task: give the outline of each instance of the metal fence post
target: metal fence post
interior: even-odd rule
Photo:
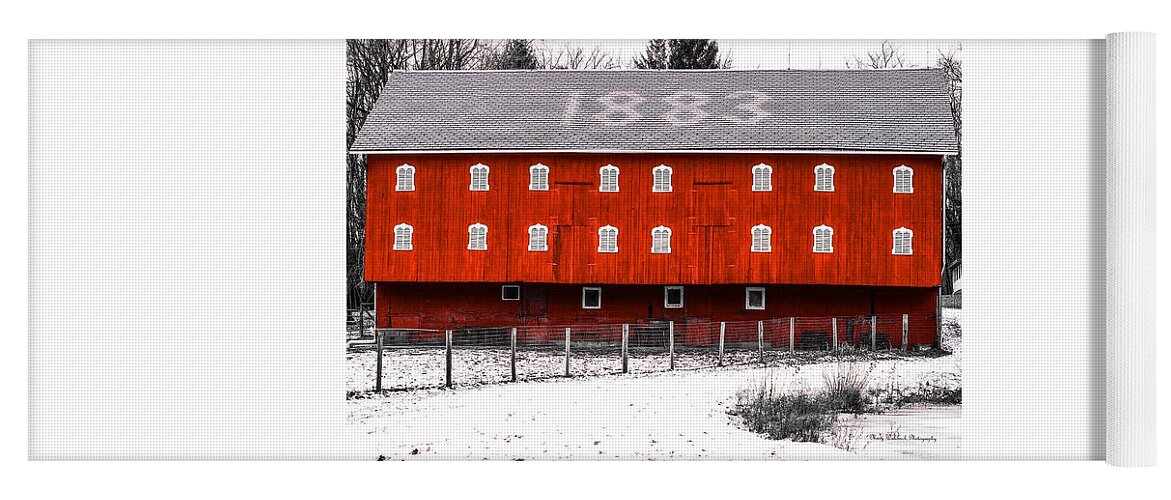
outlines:
[[[377,360],[376,363],[376,374],[375,391],[381,393],[382,389],[383,373],[383,338],[377,329],[374,330]]]
[[[902,314],[902,351],[905,353],[908,349],[908,333],[909,319],[908,314]]]
[[[511,330],[511,350],[510,354],[511,376],[511,382],[517,382],[517,361],[516,357],[517,351],[517,328],[513,327]]]
[[[628,373],[628,346],[629,328],[629,324],[623,324],[622,331],[622,342],[621,346],[622,366],[622,373]]]
[[[359,338],[364,337],[364,304],[359,300],[358,315],[358,334]]]
[[[763,364],[764,362],[764,338],[763,321],[758,321],[758,344],[759,362]]]
[[[836,352],[839,348],[838,333],[838,322],[835,316],[832,320],[832,349]]]
[[[795,317],[790,317],[789,327],[789,351],[791,355],[794,351],[795,347]]]
[[[452,330],[445,330],[446,362],[446,387],[451,389],[453,385],[452,380],[452,368],[453,356],[452,352],[453,336]]]
[[[674,322],[670,320],[669,325],[669,337],[668,341],[669,353],[669,358],[670,362],[669,367],[670,370],[674,370],[675,366],[674,341]]]
[[[565,376],[568,377],[570,376],[570,346],[571,328],[567,327],[565,330]]]
[[[872,315],[870,319],[870,335],[871,351],[876,351],[876,316]]]
[[[725,322],[721,321],[720,324],[719,345],[718,348],[718,366],[723,366],[725,337]]]

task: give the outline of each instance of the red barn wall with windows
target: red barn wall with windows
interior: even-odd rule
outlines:
[[[940,155],[894,154],[534,154],[498,153],[490,154],[401,154],[368,156],[366,281],[377,282],[378,327],[429,328],[550,324],[609,323],[644,320],[709,321],[755,320],[787,316],[911,314],[910,343],[932,343],[935,335],[936,297],[941,263],[942,171]],[[892,255],[892,231],[902,226],[914,231],[913,256]],[[771,253],[751,252],[751,228],[762,223],[773,228]],[[834,227],[833,253],[813,254],[813,228],[822,224]],[[651,254],[651,229],[662,224],[672,229],[671,254]],[[597,229],[607,224],[619,228],[618,253],[598,253]],[[548,252],[528,252],[528,226],[539,223],[549,227]],[[773,167],[772,191],[752,192],[752,167],[762,162]],[[835,167],[834,192],[814,192],[814,167],[824,163]],[[914,169],[913,194],[894,194],[893,169],[903,164]],[[744,286],[768,285],[766,310],[745,310]],[[672,193],[652,193],[652,169],[661,164],[673,168]],[[609,163],[620,168],[619,193],[599,192],[600,167]],[[488,226],[487,251],[468,251],[468,226],[477,222]],[[540,163],[549,167],[549,191],[529,191],[529,166]],[[394,226],[404,222],[414,227],[412,251],[393,251]],[[471,165],[481,163],[490,166],[489,191],[469,191]],[[685,285],[684,309],[663,308],[663,285]],[[396,168],[405,163],[415,167],[415,191],[395,191]],[[581,286],[603,286],[602,309],[581,308]],[[506,283],[522,284],[521,301],[501,301],[500,286]]]
[[[368,161],[366,280],[375,282],[509,282],[628,284],[724,284],[753,283],[937,287],[941,255],[941,157],[936,155],[866,154],[811,155],[663,154],[428,154],[424,155],[371,155]],[[900,226],[914,230],[913,256],[892,256],[892,231]],[[751,253],[751,227],[763,223],[773,228],[772,253]],[[774,167],[772,192],[752,192],[751,167],[762,162]],[[662,224],[672,229],[672,254],[650,254],[651,229]],[[599,168],[607,163],[620,167],[620,193],[599,193]],[[673,193],[651,193],[652,169],[663,163],[673,168]],[[824,224],[834,228],[833,254],[813,254],[813,227]],[[814,166],[825,163],[835,166],[835,192],[814,192]],[[902,164],[914,169],[914,194],[893,194],[893,169]],[[538,223],[549,226],[549,252],[528,252],[528,226]],[[606,225],[618,227],[618,254],[597,253],[597,228]],[[392,251],[394,225],[405,222],[414,226],[414,250]],[[488,251],[467,251],[468,225],[478,222],[488,226]],[[490,167],[490,191],[469,192],[470,166],[480,162]],[[529,191],[529,167],[537,162],[549,166],[550,191]],[[415,191],[395,192],[395,167],[405,163],[416,167]]]

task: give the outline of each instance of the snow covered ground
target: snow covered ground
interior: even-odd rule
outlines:
[[[542,373],[554,378],[487,385],[361,394],[347,400],[350,429],[358,435],[359,454],[392,459],[854,459],[946,459],[960,456],[960,407],[919,407],[879,415],[843,416],[835,445],[770,440],[747,430],[727,413],[737,391],[769,378],[782,387],[815,389],[822,384],[822,371],[836,366],[831,356],[807,363],[773,361],[767,366],[750,364],[719,368],[679,369],[667,372],[654,372],[662,361],[652,355],[630,365],[633,373],[555,378],[564,371],[564,359],[549,353],[529,353],[527,374]],[[954,380],[959,371],[959,355],[936,357],[886,357],[864,362],[871,368],[871,385],[913,387],[927,381]],[[443,365],[427,359],[440,351],[399,352],[387,365],[387,388],[410,380],[405,371],[392,375],[395,365],[425,370],[417,376],[441,385]],[[504,351],[468,351],[455,367],[468,373],[483,373],[482,378],[507,379],[508,360]],[[352,353],[349,385],[357,390],[370,387],[363,364],[374,360],[371,353]],[[621,365],[614,359],[581,357],[575,370],[613,373]],[[694,363],[706,366],[707,360],[696,356]]]

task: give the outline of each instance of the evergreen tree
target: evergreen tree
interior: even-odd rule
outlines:
[[[715,40],[703,39],[651,39],[648,44],[644,53],[634,59],[634,65],[640,69],[719,69],[729,67],[730,61],[725,58],[720,58],[718,44]]]
[[[485,65],[487,69],[537,69],[539,61],[530,40],[524,39],[510,39],[503,46],[494,56],[489,58]]]
[[[637,56],[634,60],[634,65],[640,69],[667,69],[668,51],[667,40],[663,39],[651,39],[648,44],[643,55]]]
[[[720,61],[718,44],[715,40],[703,39],[672,39],[669,43],[669,49],[668,68],[673,69],[719,69],[726,66],[726,61]]]

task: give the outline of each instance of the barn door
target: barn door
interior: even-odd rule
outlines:
[[[525,325],[532,325],[541,324],[547,317],[548,310],[547,287],[542,286],[538,287],[526,287],[522,296],[524,319]]]

